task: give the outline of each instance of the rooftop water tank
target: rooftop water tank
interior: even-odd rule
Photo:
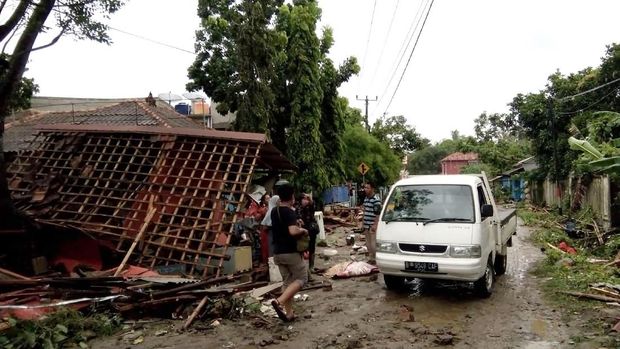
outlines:
[[[183,115],[190,115],[191,111],[191,107],[189,104],[185,103],[179,103],[175,105],[175,111]]]

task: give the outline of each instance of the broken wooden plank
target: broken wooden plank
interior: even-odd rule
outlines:
[[[137,245],[141,240],[151,220],[156,213],[156,209],[153,205],[154,200],[155,196],[151,194],[149,201],[148,211],[144,222],[141,227],[140,231],[139,231],[121,263],[114,274],[114,276],[118,276],[122,273],[123,269]]]
[[[208,300],[208,296],[204,296],[201,301],[192,313],[184,324],[182,328],[185,330],[190,327],[194,320],[206,304]]]
[[[6,269],[0,268],[0,274],[7,276],[13,279],[26,280],[30,280],[32,279],[25,276],[19,274]]]
[[[283,282],[277,282],[266,286],[254,289],[250,294],[250,296],[257,299],[268,293],[281,288],[283,284]]]

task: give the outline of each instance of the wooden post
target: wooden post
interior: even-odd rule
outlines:
[[[156,211],[155,207],[153,206],[154,196],[155,195],[151,195],[149,201],[148,207],[148,211],[144,222],[141,227],[140,231],[139,231],[121,263],[114,274],[114,276],[119,276],[134,250],[141,239],[147,228]]]

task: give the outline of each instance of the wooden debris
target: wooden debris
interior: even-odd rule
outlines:
[[[119,276],[122,272],[125,266],[138,243],[138,242],[142,240],[142,237],[156,212],[156,210],[153,204],[155,196],[151,195],[149,200],[148,211],[144,222],[141,227],[139,232],[136,236],[132,244],[126,254],[124,258],[114,274],[114,276]]]
[[[594,228],[594,231],[597,237],[598,241],[601,246],[605,244],[604,243],[603,237],[597,224],[595,220],[593,218],[592,220]]]
[[[283,284],[283,282],[279,282],[272,284],[259,288],[253,290],[250,294],[250,296],[257,299],[268,293],[272,292],[281,288]]]
[[[208,296],[204,296],[200,303],[198,305],[194,310],[183,326],[183,330],[185,330],[190,327],[192,323],[196,317],[200,312],[205,305],[206,305],[208,298]]]
[[[559,252],[563,254],[564,254],[568,253],[555,246],[549,243],[547,243],[547,246],[554,250]]]
[[[567,291],[562,291],[561,293],[573,296],[580,298],[586,298],[607,302],[617,302],[620,298],[611,297],[593,294],[579,292]]]
[[[24,276],[13,272],[2,268],[0,268],[0,274],[7,276],[13,279],[26,280],[32,280],[29,278]]]

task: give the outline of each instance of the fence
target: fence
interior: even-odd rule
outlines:
[[[572,177],[567,180],[559,181],[560,195],[556,192],[555,182],[547,178],[545,181],[531,182],[529,190],[531,202],[538,205],[552,207],[557,207],[565,197],[569,198],[571,207],[580,207],[590,206],[600,221],[600,223],[604,229],[608,229],[619,224],[618,219],[618,214],[614,213],[618,206],[613,201],[618,193],[616,188],[608,176],[594,176],[591,181],[583,182],[580,179]]]

